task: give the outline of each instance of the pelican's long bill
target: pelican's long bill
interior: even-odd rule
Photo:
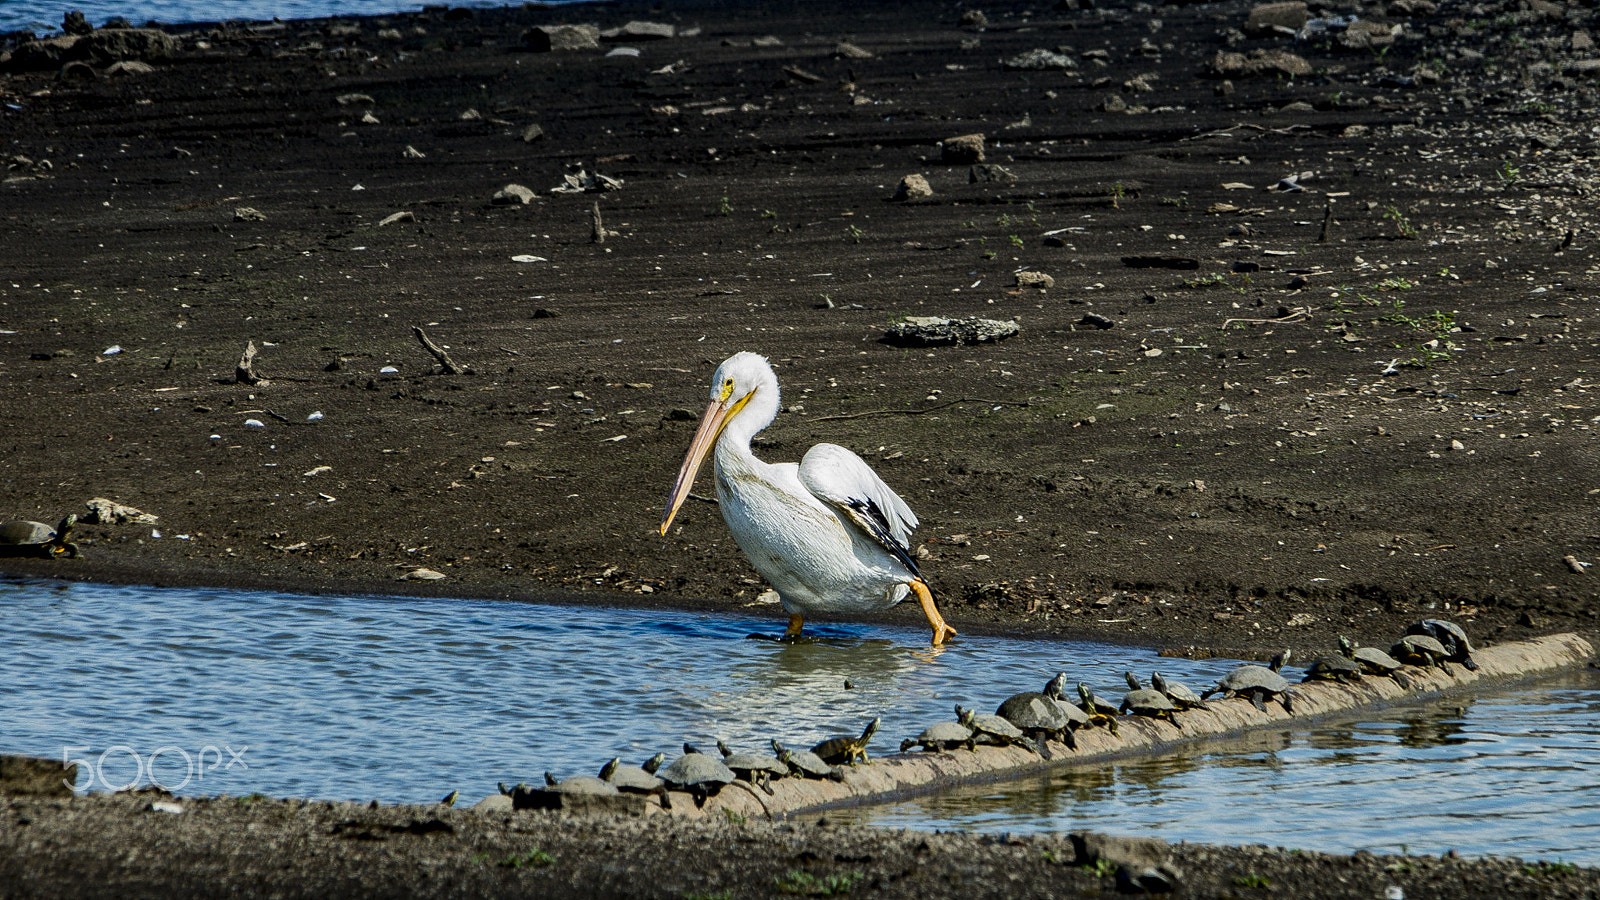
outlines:
[[[690,492],[701,464],[714,447],[728,423],[745,405],[753,395],[753,391],[730,403],[727,397],[711,401],[702,417],[668,499],[660,528],[661,535],[666,534],[677,512]]]

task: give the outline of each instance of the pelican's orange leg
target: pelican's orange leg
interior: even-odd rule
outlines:
[[[784,639],[792,640],[800,637],[802,632],[804,619],[803,615],[797,614],[792,614],[789,618],[789,623],[784,635]]]
[[[910,587],[915,593],[924,613],[933,629],[932,643],[935,647],[942,645],[947,637],[955,636],[958,632],[947,624],[937,609],[931,591],[924,581],[917,579],[910,582]]]

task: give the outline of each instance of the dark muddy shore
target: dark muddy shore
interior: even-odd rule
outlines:
[[[1249,3],[1055,9],[1048,4],[693,3],[431,12],[380,19],[170,27],[172,55],[144,50],[152,70],[113,71],[104,54],[25,71],[16,39],[0,76],[0,270],[0,518],[54,521],[100,496],[160,517],[152,524],[80,524],[78,560],[0,559],[13,576],[343,593],[396,593],[722,609],[755,604],[763,589],[709,503],[691,500],[667,538],[654,530],[716,363],[741,349],[773,359],[787,407],[756,447],[766,459],[797,460],[812,443],[839,442],[861,453],[922,517],[918,553],[950,623],[967,632],[1088,637],[1190,653],[1259,656],[1283,646],[1326,652],[1339,632],[1376,644],[1423,614],[1457,619],[1483,643],[1566,630],[1600,638],[1593,560],[1600,554],[1596,452],[1595,84],[1594,9],[1546,1],[1312,4],[1312,20],[1356,13],[1384,28],[1293,37],[1247,27]],[[928,315],[1017,321],[1021,333],[999,343],[908,348],[882,341],[891,323]],[[521,39],[536,24],[671,23],[676,36],[540,54]],[[984,165],[944,159],[941,140],[983,133]],[[621,181],[614,191],[552,193],[579,169]],[[419,325],[463,371],[446,375],[412,334]],[[910,174],[926,177],[932,197],[892,200]],[[247,341],[256,345],[254,385],[235,377]],[[531,189],[531,202],[495,203],[508,183]],[[1490,879],[1457,896],[1500,896]]]

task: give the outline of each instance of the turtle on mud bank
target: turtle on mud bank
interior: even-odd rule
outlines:
[[[1290,657],[1290,651],[1286,649],[1273,657],[1268,666],[1249,664],[1238,667],[1226,675],[1211,688],[1201,694],[1202,699],[1221,693],[1225,699],[1240,696],[1250,700],[1258,709],[1265,711],[1265,700],[1277,698],[1286,711],[1291,712],[1292,695],[1288,693],[1290,683],[1279,673]]]
[[[77,521],[76,514],[68,514],[54,530],[46,524],[34,521],[17,521],[0,523],[0,557],[21,557],[56,558],[62,556],[76,559],[79,555],[79,547],[68,539]]]

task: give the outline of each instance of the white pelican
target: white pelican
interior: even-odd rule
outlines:
[[[785,638],[799,637],[806,614],[875,611],[890,608],[914,592],[933,630],[932,643],[938,646],[957,631],[945,623],[910,553],[910,537],[919,520],[905,502],[853,452],[832,443],[813,446],[800,463],[769,464],[753,456],[749,442],[773,421],[780,408],[778,381],[767,360],[756,353],[739,352],[722,363],[714,375],[710,399],[668,500],[659,531],[664,536],[693,485],[699,466],[713,447],[716,490],[723,518],[748,560],[776,591],[790,619]]]

